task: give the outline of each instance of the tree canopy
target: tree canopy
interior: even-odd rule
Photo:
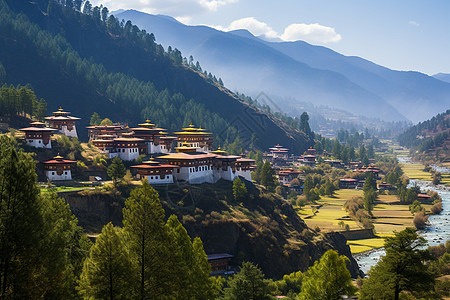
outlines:
[[[57,197],[56,193],[50,192],[41,195],[36,185],[35,163],[31,155],[17,150],[14,142],[5,136],[0,136],[0,299],[32,299],[46,297],[56,299],[69,299],[76,298],[75,282],[81,271],[83,261],[89,248],[90,244],[64,200]]]
[[[355,287],[352,285],[350,273],[346,267],[347,257],[341,256],[334,250],[328,250],[321,258],[320,260],[316,261],[312,267],[310,267],[303,277],[301,292],[299,295],[299,299],[312,300],[321,300],[330,299],[328,300],[341,299],[341,295],[353,295],[355,291]]]
[[[107,172],[108,176],[112,178],[114,184],[115,184],[125,176],[126,172],[126,168],[123,163],[121,159],[117,156],[115,157],[114,157],[110,166],[108,167]]]
[[[252,300],[261,299],[271,299],[269,292],[268,285],[268,281],[264,277],[264,275],[261,270],[250,262],[243,262],[240,272],[233,276],[228,282],[228,287],[224,291],[224,299],[229,300],[243,300],[254,299]]]
[[[432,258],[429,252],[424,247],[426,244],[425,238],[419,236],[414,228],[406,228],[405,230],[395,233],[395,237],[387,237],[384,246],[387,254],[368,272],[369,277],[363,281],[363,285],[360,291],[361,299],[393,299],[398,300],[402,291],[407,291],[420,298],[422,292],[430,292],[434,290],[434,275],[425,267],[425,262]]]
[[[240,179],[238,176],[233,182],[233,195],[236,201],[237,200],[242,200],[247,196],[248,192],[245,185]]]

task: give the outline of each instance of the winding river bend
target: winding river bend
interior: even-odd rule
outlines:
[[[430,246],[436,245],[444,242],[450,238],[450,189],[443,186],[436,186],[431,184],[430,182],[414,180],[410,180],[410,185],[418,184],[422,191],[428,190],[437,191],[442,198],[442,203],[443,211],[438,215],[431,215],[429,218],[430,225],[424,230],[419,231],[420,235],[425,238]],[[378,261],[385,253],[383,248],[380,248],[353,255],[358,263],[362,271],[366,274],[372,266],[376,264]],[[411,163],[410,159],[398,157],[400,163]],[[450,173],[450,169],[443,168],[439,168],[440,173]]]

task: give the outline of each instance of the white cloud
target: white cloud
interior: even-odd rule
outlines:
[[[421,25],[415,21],[409,21],[408,24],[412,26],[418,27]]]
[[[197,2],[201,3],[199,4],[211,11],[217,11],[218,8],[225,5],[238,2],[240,0],[198,0]]]
[[[265,23],[258,20],[252,17],[246,17],[248,18],[244,18],[236,20],[231,23],[229,27],[225,28],[225,31],[228,31],[240,29],[246,29],[256,36],[264,35],[268,38],[277,38],[278,36],[277,32],[275,31],[269,26]]]
[[[215,26],[216,29],[224,31],[229,31],[239,29],[246,29],[256,36],[262,35],[269,39],[280,39],[286,41],[294,41],[301,40],[315,44],[324,44],[338,42],[342,39],[341,35],[337,33],[334,28],[321,25],[317,23],[313,24],[291,24],[285,28],[282,34],[277,33],[274,29],[267,24],[258,20],[253,17],[247,17],[233,21],[229,27]]]
[[[286,41],[290,41],[303,40],[312,43],[328,43],[337,42],[341,40],[342,38],[340,34],[337,34],[334,28],[321,25],[317,23],[312,24],[292,24],[286,27],[283,33],[280,38]]]
[[[145,12],[155,14],[162,14],[172,16],[176,16],[177,19],[185,20],[192,17],[192,16],[211,11],[217,11],[222,6],[238,2],[240,0],[126,0],[128,1],[120,0],[89,0],[94,5],[98,5],[102,4],[107,7],[112,11],[120,9],[134,9]]]

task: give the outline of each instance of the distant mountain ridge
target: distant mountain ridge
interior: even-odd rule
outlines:
[[[237,30],[229,32],[222,32],[206,26],[187,26],[169,17],[157,16],[131,10],[117,14],[120,19],[129,19],[142,28],[155,33],[157,39],[162,45],[176,47],[186,56],[192,55],[205,68],[222,78],[228,87],[253,96],[263,92],[283,97],[294,97],[299,101],[308,101],[316,105],[327,105],[349,111],[354,114],[395,121],[408,119],[414,122],[426,119],[446,109],[450,100],[450,84],[418,72],[410,72],[394,71],[358,57],[345,56],[325,47],[311,45],[303,41],[291,42],[269,42],[254,36],[246,30]],[[276,102],[276,104],[285,110],[295,109],[295,103]],[[245,74],[245,76],[236,76],[236,74]]]
[[[446,73],[439,73],[432,76],[433,77],[439,80],[450,83],[450,74]]]
[[[343,75],[327,70],[315,69],[284,54],[266,44],[257,38],[252,39],[234,34],[223,32],[204,26],[187,26],[170,18],[152,15],[135,11],[127,11],[116,15],[120,19],[129,19],[140,27],[154,33],[159,43],[166,46],[170,45],[181,50],[185,56],[193,55],[205,69],[209,70],[223,78],[227,87],[251,95],[257,95],[263,92],[267,94],[274,94],[281,97],[290,97],[295,94],[299,100],[312,102],[318,105],[322,104],[344,109],[348,108],[352,113],[359,114],[366,110],[373,111],[390,120],[404,120],[403,116],[381,98],[367,91],[350,81]],[[290,110],[290,104],[284,103],[276,103],[286,110]],[[236,76],[244,73],[246,76]]]

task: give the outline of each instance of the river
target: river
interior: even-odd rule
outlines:
[[[442,203],[443,211],[438,215],[432,215],[428,218],[430,225],[424,230],[419,231],[419,234],[425,238],[430,246],[433,246],[444,242],[450,238],[450,189],[443,186],[436,186],[427,181],[410,180],[410,185],[418,184],[422,191],[430,190],[438,192],[442,199]],[[366,274],[372,266],[376,264],[378,261],[385,253],[383,248],[380,248],[353,255],[358,263],[362,271]],[[411,163],[410,159],[398,157],[400,163]],[[450,173],[450,169],[446,168],[439,168],[438,172],[445,173]]]

